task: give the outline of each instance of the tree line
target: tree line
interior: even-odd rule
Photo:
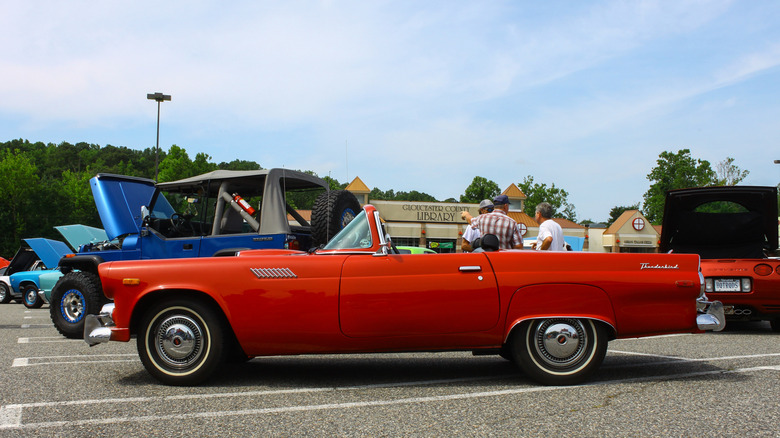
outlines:
[[[154,179],[156,171],[159,182],[173,181],[220,169],[231,170],[262,170],[260,163],[243,160],[215,163],[208,154],[198,153],[192,159],[183,147],[172,145],[168,151],[160,150],[157,157],[154,148],[139,150],[119,146],[64,142],[59,144],[35,142],[20,139],[0,143],[0,257],[13,257],[23,238],[40,237],[62,240],[53,226],[76,224],[102,227],[88,182],[97,173],[110,173]],[[708,161],[691,158],[689,149],[676,152],[663,152],[647,177],[652,183],[644,196],[643,212],[650,221],[657,224],[662,218],[665,192],[670,189],[708,185],[736,184],[747,176],[748,171],[739,169],[729,157],[713,169]],[[539,202],[549,202],[555,210],[555,216],[578,222],[575,207],[568,199],[569,193],[561,187],[536,181],[529,175],[516,184],[526,196],[525,212],[533,217],[534,209]],[[443,202],[479,203],[483,199],[491,199],[502,191],[497,183],[477,175],[458,200],[450,197]],[[424,192],[384,190],[375,187],[369,194],[370,199],[430,202],[439,202],[436,198]],[[614,207],[610,213],[610,223],[627,209],[639,209],[639,202],[633,205]],[[347,184],[329,177],[324,177],[332,189],[343,189]]]

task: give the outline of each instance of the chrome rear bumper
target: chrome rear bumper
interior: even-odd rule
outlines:
[[[86,315],[84,329],[84,339],[88,345],[93,346],[101,343],[105,343],[111,341],[111,327],[115,326],[112,316],[114,309],[114,303],[108,303],[103,306],[100,313],[97,315]]]
[[[719,301],[707,301],[706,296],[701,296],[703,297],[697,300],[697,309],[698,313],[697,318],[697,325],[700,330],[709,331],[720,331],[724,329],[726,324],[725,314],[723,304]]]

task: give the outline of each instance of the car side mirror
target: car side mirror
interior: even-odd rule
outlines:
[[[147,206],[141,206],[141,210],[142,226],[147,226],[150,218],[150,214],[149,210]]]

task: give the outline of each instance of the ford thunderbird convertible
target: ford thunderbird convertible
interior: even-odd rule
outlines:
[[[325,246],[305,252],[288,250],[246,250],[223,256],[193,259],[105,262],[98,267],[104,293],[111,300],[98,315],[89,315],[85,327],[85,340],[91,345],[111,341],[127,342],[135,336],[141,361],[150,374],[167,385],[195,385],[215,374],[226,360],[276,355],[466,350],[479,354],[497,354],[516,363],[527,376],[543,384],[564,385],[583,381],[601,365],[610,339],[723,329],[723,306],[704,297],[697,254],[630,254],[554,253],[514,250],[429,255],[399,254],[385,232],[378,210],[368,205]]]

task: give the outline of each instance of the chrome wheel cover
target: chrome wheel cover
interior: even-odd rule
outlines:
[[[65,320],[71,323],[79,322],[84,317],[85,311],[85,301],[83,296],[80,291],[73,289],[66,292],[61,299],[60,306],[61,313]]]
[[[154,347],[160,358],[166,366],[181,370],[186,369],[197,363],[202,357],[204,349],[204,337],[202,327],[192,318],[182,315],[173,315],[167,317],[157,324],[152,335]]]
[[[37,290],[33,288],[29,287],[25,290],[25,298],[24,298],[27,303],[31,305],[35,303],[37,299]]]
[[[533,348],[538,356],[544,363],[552,368],[564,369],[577,365],[586,355],[589,342],[588,336],[582,321],[571,319],[554,319],[543,321],[534,325],[533,338]]]

